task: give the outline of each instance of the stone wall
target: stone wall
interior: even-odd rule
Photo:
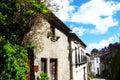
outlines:
[[[50,31],[50,25],[48,21],[45,19],[41,17],[43,16],[37,16],[35,25],[33,25],[30,31],[30,32],[27,33],[24,38],[23,43],[25,45],[29,44],[33,44],[37,46],[36,47],[34,50],[34,65],[38,65],[39,67],[39,71],[37,72],[35,72],[35,77],[39,77],[39,73],[41,72],[41,58],[46,58],[47,60],[47,73],[50,77],[50,59],[57,59],[57,80],[69,80],[70,76],[69,61],[69,52],[68,48],[69,46],[68,41],[68,37],[66,35],[56,28],[55,27],[55,31],[56,35],[60,37],[58,40],[59,41],[54,42],[49,39],[51,38],[47,38],[47,36]]]

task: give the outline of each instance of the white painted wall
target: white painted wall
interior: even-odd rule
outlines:
[[[77,66],[78,67],[73,66],[73,80],[84,80],[84,66],[85,68],[85,80],[87,80],[87,67],[86,66],[88,65],[84,64],[83,65]]]
[[[73,80],[84,80],[84,73],[85,75],[85,80],[87,80],[87,63],[82,65],[77,65],[76,67],[75,62],[75,46],[77,49],[77,55],[80,54],[80,62],[81,60],[81,55],[86,55],[85,52],[86,52],[85,49],[84,49],[76,44],[72,41],[71,44],[72,42],[72,61],[73,67],[72,65],[73,71]],[[82,51],[85,53],[81,53],[81,49]],[[85,74],[84,71],[84,66],[85,68]],[[78,48],[79,46],[79,50],[78,52]]]
[[[92,67],[91,65],[91,70],[94,75],[96,76],[97,74],[100,75],[100,57],[94,57],[91,61]]]

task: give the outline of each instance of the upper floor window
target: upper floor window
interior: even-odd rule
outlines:
[[[79,64],[81,60],[80,59],[81,55],[80,57],[80,50],[78,46],[78,62]]]
[[[98,63],[98,58],[96,58],[96,62]]]
[[[75,62],[77,68],[77,48],[75,46]]]

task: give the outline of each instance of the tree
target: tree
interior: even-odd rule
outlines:
[[[46,4],[47,2],[47,7],[53,11],[57,12],[58,11],[63,8],[63,5],[59,4],[63,1],[61,0],[45,0]]]
[[[118,49],[118,50],[113,57],[111,61],[111,78],[109,79],[114,80],[119,80],[120,78],[119,74],[120,76],[120,49]]]
[[[99,52],[98,49],[95,48],[91,50],[91,54],[97,54]]]
[[[5,80],[3,79],[10,80],[25,80],[27,76],[26,74],[28,70],[28,67],[26,62],[27,62],[28,57],[27,50],[26,50],[22,47],[18,45],[14,44],[12,44],[8,41],[1,41],[0,44],[1,42],[0,51],[0,73],[1,71],[0,75],[0,77],[1,75],[0,80]]]
[[[1,0],[0,3],[0,80],[25,80],[27,79],[28,65],[27,67],[28,55],[28,49],[33,49],[33,46],[29,45],[28,46],[27,48],[22,46],[21,43],[24,36],[30,29],[32,24],[33,25],[34,25],[33,18],[36,17],[37,14],[41,14],[48,15],[46,14],[52,12],[46,8],[46,4],[41,0]]]

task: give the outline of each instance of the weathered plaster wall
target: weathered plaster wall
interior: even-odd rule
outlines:
[[[70,75],[69,62],[69,54],[68,45],[69,47],[68,41],[68,37],[61,32],[56,28],[55,31],[56,35],[60,37],[58,41],[54,42],[52,42],[48,37],[47,39],[47,34],[50,30],[50,24],[44,19],[40,17],[42,16],[38,16],[36,19],[36,21],[35,25],[33,25],[30,31],[30,32],[27,33],[24,38],[23,43],[25,45],[29,44],[31,43],[36,45],[36,47],[34,51],[35,59],[34,63],[36,64],[34,65],[39,65],[39,69],[41,70],[41,58],[47,58],[47,72],[50,77],[50,71],[49,64],[50,66],[49,62],[50,62],[49,60],[53,58],[57,59],[58,63],[57,61],[57,74],[58,80],[69,80],[70,76],[69,73]],[[35,72],[35,76],[39,76],[39,73],[40,71],[36,73]]]
[[[57,34],[56,35],[60,36],[60,38],[57,42],[53,42],[49,39],[45,37],[48,35],[43,36],[43,38],[42,38],[44,42],[44,46],[43,51],[39,54],[38,55],[37,59],[43,58],[47,58],[49,60],[53,58],[57,59],[55,58],[57,58],[58,62],[57,71],[58,69],[57,73],[58,71],[58,80],[69,80],[69,72],[70,74],[69,69],[69,57],[68,59],[69,55],[68,47],[69,45],[68,44],[67,37],[62,33],[58,30],[56,28],[56,32]],[[48,74],[49,72],[49,65],[50,65],[48,60]]]

